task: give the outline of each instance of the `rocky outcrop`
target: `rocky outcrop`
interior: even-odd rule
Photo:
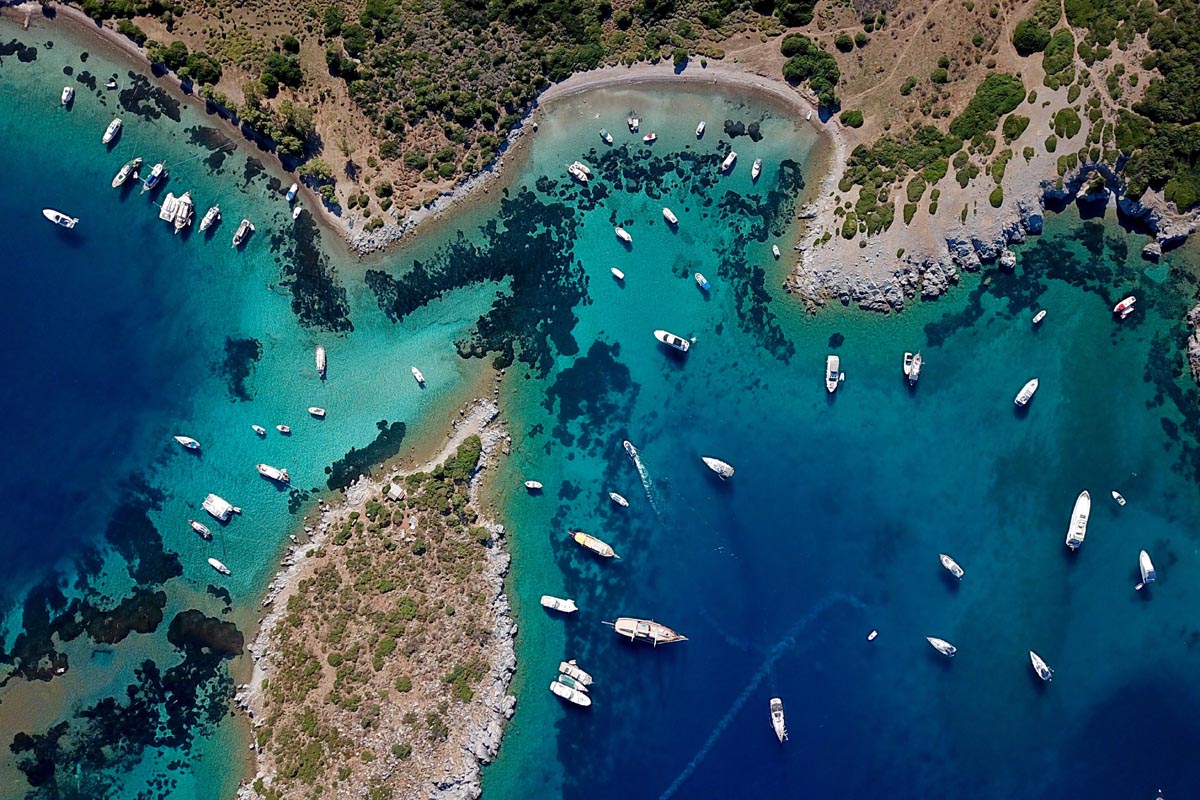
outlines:
[[[1186,320],[1191,332],[1188,339],[1187,348],[1187,355],[1190,368],[1193,379],[1200,385],[1200,304],[1196,304],[1187,315]]]

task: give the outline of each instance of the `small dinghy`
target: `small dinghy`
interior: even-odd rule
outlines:
[[[413,366],[411,368],[411,372],[414,378],[419,385],[419,386],[424,387],[426,382],[425,377],[421,371],[417,367]]]
[[[878,636],[878,630],[873,630],[868,633],[866,641],[873,642]]]
[[[619,282],[625,282],[625,274],[619,269],[613,266],[610,270],[614,278]]]
[[[610,492],[609,495],[610,499],[619,506],[627,508],[629,505],[629,501],[621,495],[615,492]]]
[[[575,613],[578,609],[574,599],[564,599],[549,595],[542,595],[540,601],[542,606],[549,609],[559,611],[563,613]]]
[[[297,220],[300,216],[304,208],[300,205],[296,205],[293,209],[292,214],[292,219]]]
[[[251,427],[255,433],[261,437],[265,437],[267,432],[265,428],[254,423]]]
[[[314,406],[307,409],[311,416],[317,419],[324,419],[326,415],[326,410],[323,408]]]
[[[1122,506],[1126,505],[1126,500],[1120,493],[1115,490],[1112,490],[1111,493],[1112,498],[1116,501],[1119,506]]]
[[[289,204],[295,201],[298,193],[298,183],[293,183],[289,188],[288,193],[287,191],[286,199]]]
[[[291,435],[291,430],[289,426],[282,424],[280,424],[275,426],[280,433],[284,435]]]
[[[710,290],[711,286],[707,278],[701,273],[697,272],[694,276],[695,282],[702,291],[707,292]]]
[[[959,564],[950,556],[944,553],[939,555],[941,565],[957,579],[960,581],[965,573]]]
[[[701,457],[702,462],[711,470],[721,477],[722,480],[726,480],[734,475],[734,468],[724,461],[710,457]]]
[[[189,450],[197,451],[200,449],[200,445],[198,441],[190,437],[178,435],[173,437],[180,445]]]
[[[541,482],[534,480],[529,480],[524,482],[524,487],[531,493],[539,492],[543,490],[543,485]]]
[[[1031,650],[1029,653],[1030,661],[1035,672],[1041,680],[1048,682],[1052,680],[1053,671],[1040,656]]]
[[[229,576],[232,572],[223,563],[216,559],[211,557],[207,559],[207,563],[215,570],[223,575]]]
[[[70,86],[66,86],[62,89],[61,98],[61,105],[64,107],[69,107],[73,101],[75,94],[75,89]]]
[[[1141,577],[1141,582],[1134,588],[1139,591],[1147,585],[1156,580],[1156,571],[1147,550],[1141,550],[1139,556],[1139,569]]]
[[[1047,310],[1041,310],[1033,317],[1032,322],[1033,325],[1039,325],[1043,321],[1047,314]]]
[[[935,637],[926,637],[930,645],[941,654],[948,657],[952,657],[957,653],[957,648],[950,643],[942,639]]]
[[[206,541],[212,539],[212,534],[209,528],[199,521],[193,519],[189,519],[188,522],[193,531],[202,537]]]

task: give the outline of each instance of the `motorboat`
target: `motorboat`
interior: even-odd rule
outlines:
[[[255,229],[254,225],[247,219],[243,218],[233,236],[232,241],[232,246],[236,248],[241,246]]]
[[[115,78],[111,78],[105,83],[105,88],[109,90],[114,90],[118,88],[118,83]]]
[[[687,637],[683,636],[667,626],[651,620],[627,617],[621,617],[612,622],[603,623],[612,626],[617,634],[628,638],[632,641],[644,641],[649,642],[656,646],[660,643],[666,644],[683,641],[687,641]]]
[[[1084,542],[1091,506],[1090,493],[1084,489],[1078,496],[1073,509],[1071,519],[1066,537],[1066,546],[1073,551],[1077,550]]]
[[[158,162],[152,168],[150,174],[143,179],[142,189],[142,193],[154,190],[164,179],[168,177],[168,172],[163,162]]]
[[[1030,660],[1033,668],[1038,677],[1047,682],[1052,681],[1053,670],[1047,664],[1044,659],[1031,650],[1029,653]]]
[[[1014,270],[1016,263],[1016,255],[1010,248],[1004,248],[1000,254],[998,263],[1000,267],[1006,270]]]
[[[600,138],[607,144],[612,145],[614,140],[613,137],[606,129],[602,128],[599,132]]]
[[[566,700],[575,705],[583,707],[589,707],[592,703],[590,696],[574,686],[568,685],[557,679],[550,683],[550,691],[560,698]]]
[[[615,267],[611,267],[610,271],[613,276],[617,281],[622,282],[625,280],[625,274],[619,269]]]
[[[1047,314],[1047,310],[1043,309],[1038,311],[1032,319],[1032,325],[1039,325],[1043,321]]]
[[[633,117],[627,118],[627,124],[629,128],[630,132],[636,133],[638,131],[640,124],[640,119]]]
[[[620,559],[611,546],[605,542],[582,531],[570,531],[569,534],[577,544],[604,558],[615,558]]]
[[[69,107],[73,101],[75,94],[75,89],[70,86],[66,86],[62,89],[61,98],[61,105],[64,107]]]
[[[297,220],[301,214],[303,210],[302,206],[297,204],[293,209],[291,216],[293,220]]]
[[[207,495],[202,504],[203,509],[216,519],[222,522],[228,521],[235,508],[224,499],[211,493]]]
[[[185,192],[179,199],[173,221],[174,233],[177,235],[184,229],[191,224],[194,218],[194,205],[189,192]]]
[[[78,218],[71,217],[62,212],[52,209],[47,208],[42,210],[43,216],[57,226],[68,229],[73,229],[78,223]]]
[[[663,207],[662,212],[664,218],[668,224],[674,226],[678,225],[678,219],[669,207]]]
[[[571,678],[583,686],[590,686],[594,681],[593,676],[578,666],[576,660],[573,659],[568,661],[560,662],[559,667],[559,673]]]
[[[781,256],[781,251],[777,244],[772,245],[772,252],[774,259],[778,260]]]
[[[770,699],[769,704],[770,714],[772,727],[780,743],[784,742],[788,738],[782,701],[781,698],[775,697]]]
[[[706,123],[702,119],[697,126],[695,132],[698,139],[703,137],[705,131]]]
[[[695,282],[702,291],[707,292],[712,288],[707,278],[701,273],[697,272],[694,275]]]
[[[654,331],[653,335],[656,340],[682,353],[687,353],[691,345],[689,341],[665,330],[660,329]]]
[[[177,435],[173,437],[180,445],[189,450],[196,451],[200,449],[200,445],[198,441],[188,436]]]
[[[1123,314],[1131,310],[1136,302],[1136,296],[1130,295],[1122,300],[1114,306],[1113,311],[1114,314]]]
[[[323,345],[316,345],[314,353],[316,370],[319,377],[323,379],[326,377],[327,365],[326,351]]]
[[[869,642],[873,642],[878,636],[878,631],[873,629],[867,636],[866,640]]]
[[[840,369],[840,358],[836,355],[831,354],[827,356],[825,385],[829,393],[835,392],[840,382],[844,380],[844,375]]]
[[[290,427],[284,424],[279,424],[274,427],[282,434],[285,435],[290,435],[291,431]]]
[[[256,464],[256,469],[260,475],[276,482],[286,484],[290,483],[290,476],[287,469],[280,469],[264,463]]]
[[[921,368],[923,362],[920,352],[915,353],[907,352],[904,355],[903,370],[909,385],[914,385],[918,382]]]
[[[227,576],[231,574],[231,571],[219,560],[209,557],[206,562],[215,570],[221,574]]]
[[[586,695],[588,692],[588,687],[570,676],[560,673],[556,679],[559,683],[583,693]]]
[[[751,174],[752,182],[757,180],[761,174],[762,166],[762,158],[756,158],[752,165]]]
[[[1147,551],[1143,549],[1139,554],[1139,569],[1141,577],[1141,582],[1135,588],[1139,591],[1148,584],[1156,580],[1156,572],[1151,559]]]
[[[140,158],[135,158],[123,165],[111,182],[111,188],[118,188],[125,184],[130,177],[136,178],[139,170],[144,160]]]
[[[578,609],[574,600],[570,599],[564,599],[549,595],[542,595],[540,601],[541,605],[546,608],[564,613],[575,613]]]
[[[413,366],[411,368],[411,373],[416,381],[420,386],[424,387],[426,381],[425,377],[417,367]]]
[[[265,437],[267,432],[265,428],[256,424],[254,424],[251,426],[255,433],[261,437]]]
[[[1034,395],[1039,385],[1039,379],[1033,378],[1024,385],[1014,400],[1014,404],[1019,407],[1025,407]]]
[[[728,172],[733,166],[737,158],[737,153],[731,150],[729,153],[721,163],[719,170],[721,172]]]
[[[615,492],[610,492],[609,495],[610,499],[619,506],[627,508],[629,505],[629,501],[621,495]]]
[[[109,124],[105,132],[102,137],[102,144],[108,145],[119,136],[123,124],[121,118],[114,118]]]
[[[942,639],[935,637],[926,637],[930,645],[941,654],[951,658],[957,653],[957,648],[950,643]]]
[[[627,245],[632,245],[632,237],[623,227],[615,227],[615,233],[618,239]]]
[[[1124,506],[1126,503],[1126,499],[1118,492],[1116,490],[1112,490],[1111,493],[1112,498],[1117,502],[1119,506]]]
[[[657,134],[652,132],[648,134],[643,137],[643,142],[649,144],[655,142],[657,139]]]
[[[206,231],[219,221],[221,216],[219,206],[214,205],[213,207],[209,208],[203,217],[199,226],[199,231],[203,232]]]
[[[718,475],[724,480],[732,477],[735,470],[731,465],[721,460],[710,457],[701,457],[702,462],[710,469]]]
[[[543,485],[541,482],[534,480],[528,480],[524,482],[524,486],[530,493],[543,491]]]
[[[193,531],[200,535],[205,541],[212,540],[212,534],[209,528],[199,521],[193,519],[189,519],[188,522]]]
[[[317,419],[324,419],[326,415],[326,410],[321,407],[312,406],[314,407],[308,407],[308,413],[312,416]]]
[[[637,448],[628,440],[624,440],[622,444],[624,449],[631,459],[637,459],[639,454]]]
[[[965,572],[958,563],[950,556],[944,553],[939,555],[940,564],[957,579],[961,580]]]
[[[567,170],[570,176],[574,179],[583,184],[587,184],[590,179],[590,175],[582,168],[580,162],[577,161],[567,166]]]
[[[295,201],[298,193],[298,183],[293,183],[289,188],[286,196],[286,200],[289,204]]]

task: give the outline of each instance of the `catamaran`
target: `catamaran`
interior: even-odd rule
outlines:
[[[560,678],[555,680],[550,683],[550,691],[557,696],[573,704],[584,707],[589,707],[592,703],[591,698],[580,688],[569,683],[563,682],[561,675]],[[570,681],[569,676],[566,680]]]
[[[611,546],[599,539],[581,531],[569,531],[569,534],[577,544],[604,558],[615,558],[620,559]]]
[[[47,208],[42,210],[43,216],[56,225],[68,229],[73,229],[78,223],[78,218],[71,217],[57,210]]]
[[[199,450],[200,446],[199,442],[193,438],[186,436],[178,435],[173,437],[180,445],[189,450]]]
[[[193,531],[200,535],[203,539],[207,541],[212,539],[212,534],[209,528],[195,519],[189,519],[188,522]]]
[[[238,228],[232,238],[232,247],[237,248],[241,246],[255,229],[254,225],[247,219],[243,218],[240,223]]]
[[[230,503],[217,495],[209,493],[203,501],[202,506],[209,514],[219,521],[224,522],[228,520],[235,509]]]
[[[211,557],[207,559],[207,563],[215,570],[223,575],[229,576],[232,572],[223,563],[216,559]]]
[[[629,501],[621,495],[615,492],[610,492],[609,495],[610,499],[619,506],[629,508]]]
[[[559,672],[571,678],[583,686],[590,686],[593,682],[593,677],[578,666],[576,660],[573,659],[568,661],[560,662],[559,667]]]
[[[633,117],[627,118],[627,124],[629,128],[630,132],[636,133],[638,131],[640,124],[640,119]]]
[[[137,174],[144,160],[139,157],[133,159],[122,166],[111,182],[111,188],[118,188],[126,183],[129,177],[137,178]]]
[[[615,227],[615,233],[618,239],[627,245],[632,245],[632,237],[626,230],[621,227]]]
[[[701,273],[697,272],[694,276],[694,279],[700,289],[705,292],[709,292],[711,285],[706,277]]]
[[[68,107],[72,103],[75,96],[75,89],[70,86],[66,86],[62,89],[61,98],[61,105],[64,107]]]
[[[1053,670],[1047,664],[1044,659],[1031,650],[1029,653],[1030,660],[1033,668],[1038,677],[1047,682],[1052,681]]]
[[[922,357],[920,353],[905,352],[904,357],[903,371],[910,386],[918,383],[920,371],[922,364]]]
[[[751,174],[752,182],[757,181],[761,173],[762,167],[762,158],[756,158],[752,166]]]
[[[935,637],[926,637],[930,645],[941,654],[951,658],[957,653],[957,648],[950,643],[942,639]]]
[[[769,705],[772,727],[780,743],[784,742],[788,737],[782,701],[780,697],[770,698]]]
[[[154,165],[150,173],[143,181],[141,193],[143,193],[154,190],[168,175],[166,168],[164,163],[160,162]]]
[[[836,355],[827,355],[826,370],[826,377],[825,381],[827,392],[832,393],[836,391],[840,382],[844,380],[844,376],[840,369],[840,358]]]
[[[605,128],[601,128],[599,132],[600,137],[605,143],[610,145],[613,144],[613,137]]]
[[[723,173],[728,172],[733,166],[737,158],[737,153],[731,150],[722,162],[720,166],[719,171]]]
[[[540,601],[541,605],[549,609],[559,611],[563,613],[575,613],[578,609],[574,599],[564,599],[549,595],[542,595]]]
[[[668,224],[673,226],[678,225],[678,219],[669,207],[662,207],[662,213],[664,218]]]
[[[107,145],[113,141],[119,134],[122,128],[122,120],[119,118],[114,118],[109,124],[105,132],[102,137],[102,143]]]
[[[734,473],[734,468],[724,461],[710,457],[701,457],[702,462],[710,469],[718,475],[724,480],[732,477]]]
[[[961,580],[965,572],[958,563],[950,556],[944,553],[939,555],[940,564],[957,579]]]
[[[682,353],[687,353],[691,345],[689,341],[665,330],[660,329],[654,331],[654,336],[656,340]]]
[[[1039,379],[1033,378],[1024,385],[1014,400],[1014,404],[1019,407],[1025,407],[1034,395],[1039,385]]]
[[[264,463],[259,463],[256,468],[260,475],[274,481],[285,484],[290,483],[290,477],[286,469],[280,469]]]
[[[1066,537],[1066,546],[1073,551],[1077,550],[1084,542],[1091,506],[1090,493],[1085,490],[1079,494],[1074,506],[1071,519]]]
[[[314,352],[315,356],[315,365],[319,378],[324,379],[326,375],[327,362],[326,357],[326,351],[323,345],[317,345]]]
[[[221,216],[219,206],[215,205],[208,209],[201,221],[199,228],[200,233],[206,231],[215,223],[219,221]]]
[[[683,636],[667,626],[651,620],[627,617],[620,617],[612,622],[604,621],[604,624],[612,626],[616,633],[633,641],[644,641],[649,642],[653,645],[687,641],[687,637]]]

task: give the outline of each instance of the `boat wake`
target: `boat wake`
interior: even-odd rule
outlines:
[[[748,682],[696,754],[666,790],[659,796],[659,800],[666,800],[675,794],[710,752],[725,730],[758,689],[778,660],[796,644],[797,637],[823,614],[834,607],[843,603],[858,609],[865,609],[863,603],[855,596],[842,593],[837,593],[824,598],[792,627],[781,640],[772,646],[761,666]]]
[[[640,478],[646,496],[657,516],[661,516],[658,494],[640,457],[640,454],[635,453],[631,457]]]

